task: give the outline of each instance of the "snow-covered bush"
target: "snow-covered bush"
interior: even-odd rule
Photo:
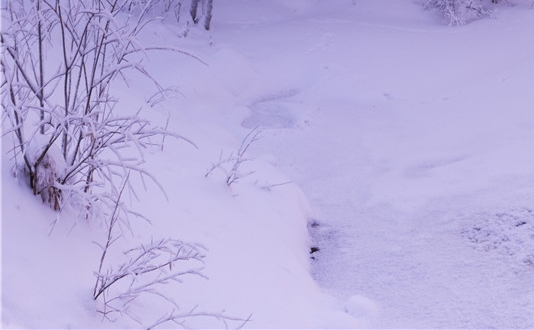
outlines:
[[[443,15],[450,25],[462,25],[474,20],[489,13],[487,8],[489,3],[496,3],[501,0],[428,0],[426,4],[426,8],[436,8]]]
[[[125,116],[117,115],[115,109],[118,103],[112,86],[117,77],[123,77],[128,70],[139,72],[148,79],[153,80],[141,64],[145,51],[153,48],[141,46],[136,37],[151,19],[148,15],[150,2],[135,12],[126,10],[131,4],[131,0],[86,0],[72,1],[15,0],[3,2],[1,39],[2,55],[1,64],[3,76],[1,93],[5,133],[12,133],[14,143],[12,151],[17,168],[27,175],[29,186],[55,209],[60,209],[68,198],[78,194],[76,199],[85,201],[85,210],[92,210],[95,203],[113,205],[118,195],[118,185],[132,172],[155,179],[139,165],[143,162],[143,148],[162,143],[164,135],[174,135],[140,117],[138,110]],[[157,91],[162,88],[154,81]]]

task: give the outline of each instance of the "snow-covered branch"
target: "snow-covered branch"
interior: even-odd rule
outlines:
[[[251,145],[260,139],[261,130],[257,127],[249,132],[243,139],[239,148],[235,154],[231,153],[228,157],[224,157],[222,152],[220,153],[218,161],[211,164],[211,167],[206,171],[205,177],[208,177],[217,169],[221,170],[225,176],[225,182],[229,187],[240,179],[254,173],[255,172],[249,172],[243,173],[241,170],[242,164],[250,160],[245,155]]]

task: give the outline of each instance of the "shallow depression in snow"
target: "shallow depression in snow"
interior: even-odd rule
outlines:
[[[250,107],[252,114],[243,120],[242,125],[245,128],[252,129],[258,127],[264,129],[271,129],[294,128],[297,126],[297,119],[291,108],[291,103],[275,102],[261,102]]]
[[[292,129],[301,127],[307,123],[306,116],[310,107],[293,99],[301,92],[297,89],[285,89],[272,94],[268,94],[258,97],[249,107],[251,114],[242,121],[241,126],[248,129],[258,128],[265,129]]]

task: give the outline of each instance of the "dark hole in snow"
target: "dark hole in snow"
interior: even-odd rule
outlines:
[[[308,230],[311,241],[309,253],[310,253],[311,259],[315,260],[322,259],[329,259],[331,255],[337,248],[339,236],[338,230],[333,227],[326,221],[318,220],[313,218],[308,220]]]
[[[320,226],[320,224],[315,220],[314,220],[310,223],[310,227],[315,228]]]
[[[308,227],[310,235],[314,244],[318,244],[321,240],[321,236],[319,231],[321,226],[319,222],[315,219],[310,219],[308,222]],[[321,250],[320,249],[317,245],[315,245],[310,248],[310,251],[311,259],[316,260],[315,256],[313,256],[313,254]]]

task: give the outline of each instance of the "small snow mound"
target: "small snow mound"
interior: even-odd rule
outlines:
[[[370,326],[377,318],[379,314],[379,308],[377,304],[372,300],[364,296],[360,295],[352,295],[348,300],[345,306],[346,313],[352,316],[359,322],[361,326],[366,327]]]

